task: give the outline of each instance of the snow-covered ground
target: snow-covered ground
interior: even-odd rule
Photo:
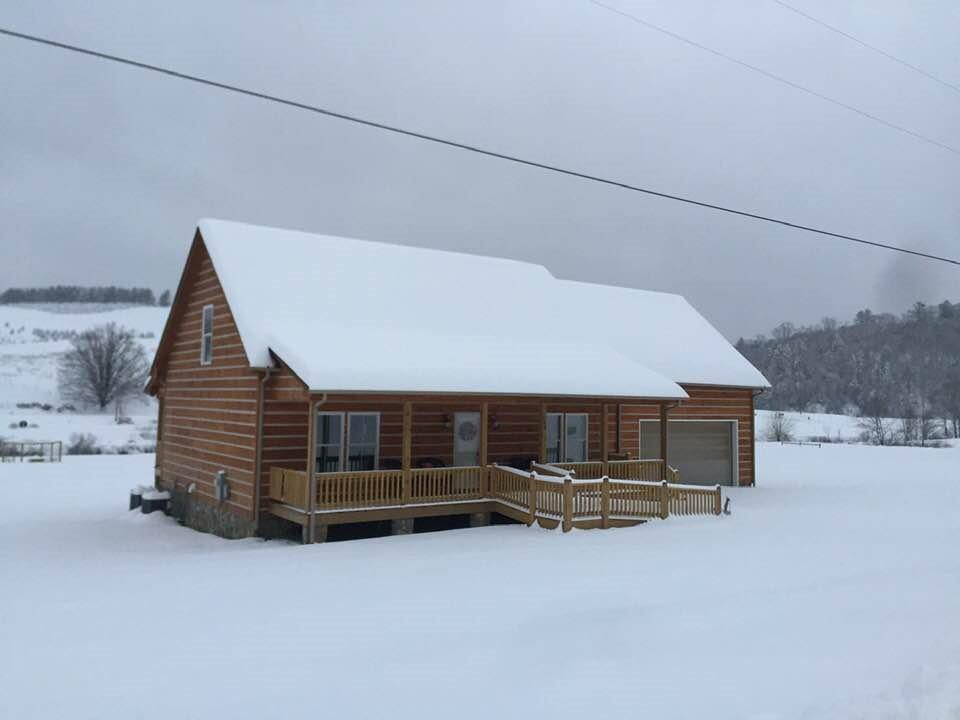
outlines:
[[[783,413],[788,420],[792,437],[799,441],[819,440],[827,437],[833,442],[860,442],[864,431],[861,418],[849,415],[788,411]],[[757,414],[757,437],[762,440],[767,438],[767,431],[776,413],[775,411],[759,410]],[[891,424],[896,425],[900,420],[890,419]]]
[[[55,412],[62,402],[57,389],[57,366],[59,357],[69,346],[68,334],[111,322],[130,328],[138,335],[149,357],[153,357],[169,308],[86,304],[82,306],[45,304],[37,306],[0,305],[0,437],[13,441],[68,441],[73,433],[93,433],[106,451],[118,451],[152,446],[149,436],[155,431],[156,408],[152,401],[129,403],[124,412],[134,420],[134,425],[115,425],[112,407],[107,414]],[[17,408],[18,404],[50,404],[53,409],[46,411],[39,408]],[[28,423],[26,428],[12,427],[22,422]]]
[[[152,456],[67,458],[62,465],[0,464],[0,578],[0,718],[494,717],[915,719],[960,717],[960,449],[761,445],[758,449],[759,487],[732,490],[732,516],[658,521],[630,529],[558,533],[514,525],[311,546],[253,540],[227,541],[185,529],[166,517],[125,512],[127,488],[151,480]]]

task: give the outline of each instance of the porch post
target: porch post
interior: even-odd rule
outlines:
[[[488,434],[489,402],[485,400],[481,403],[480,422],[480,437],[479,462],[481,467],[479,492],[481,497],[486,497],[488,481],[487,473],[488,457]]]
[[[412,401],[405,401],[403,404],[402,423],[402,457],[401,461],[402,469],[402,480],[401,503],[405,505],[410,502],[411,480],[410,474],[412,449]]]
[[[546,463],[547,459],[546,445],[547,441],[546,432],[546,419],[547,415],[546,402],[541,401],[539,408],[539,414],[540,418],[539,427],[539,462]]]
[[[666,479],[667,473],[668,439],[668,407],[667,403],[660,403],[660,455],[662,462],[662,479]]]
[[[616,451],[619,455],[623,455],[622,431],[623,409],[622,403],[617,403],[616,410]]]
[[[303,528],[304,542],[308,544],[315,542],[315,528],[316,476],[316,455],[315,451],[316,441],[316,425],[317,403],[311,398],[308,404],[308,425],[307,454],[305,471],[306,475],[306,486],[307,496],[305,506],[307,514],[306,522]]]
[[[601,408],[601,448],[602,476],[606,476],[610,473],[608,471],[609,455],[609,405],[606,403],[602,403]]]

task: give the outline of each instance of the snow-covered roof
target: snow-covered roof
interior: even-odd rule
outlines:
[[[202,220],[198,226],[231,308],[248,358],[253,366],[268,366],[272,351],[293,369],[312,390],[323,391],[438,392],[668,398],[687,397],[678,382],[759,387],[768,385],[761,375],[681,297],[557,280],[540,264],[270,228],[218,220]],[[636,293],[629,305],[615,305],[618,293]],[[684,358],[691,349],[704,357]],[[670,317],[652,319],[659,312],[668,312]]]
[[[677,382],[684,384],[714,385],[750,388],[767,388],[771,386],[762,374],[748,361],[681,295],[566,280],[557,280],[564,294],[572,300],[567,312],[571,318],[590,325],[592,331],[604,337],[613,348]]]

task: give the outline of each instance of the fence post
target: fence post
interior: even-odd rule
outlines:
[[[571,477],[569,475],[564,478],[563,485],[563,515],[562,528],[563,532],[569,532],[573,526],[573,486]]]
[[[537,500],[536,493],[536,474],[532,471],[529,473],[528,488],[529,514],[528,525],[532,525],[536,519]]]
[[[660,511],[660,517],[665,520],[669,515],[670,488],[668,484],[665,480],[661,482]]]
[[[609,479],[605,474],[601,481],[601,527],[605,529],[609,526],[610,504],[610,490]]]
[[[718,483],[715,488],[714,505],[713,514],[717,515],[721,515],[721,505],[722,501],[721,494],[721,487]]]

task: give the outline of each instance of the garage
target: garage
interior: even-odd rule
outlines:
[[[678,469],[682,483],[704,485],[736,485],[735,421],[695,421],[673,420],[668,422],[668,464]],[[656,421],[640,421],[640,442],[641,458],[660,458],[660,423]]]

